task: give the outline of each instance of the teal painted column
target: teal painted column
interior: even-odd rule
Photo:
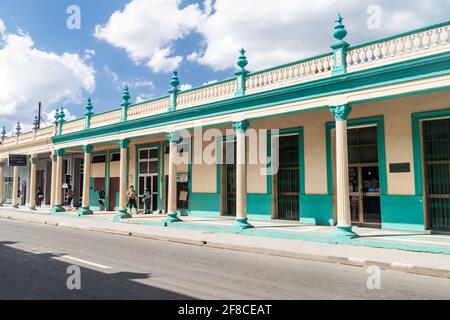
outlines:
[[[119,221],[122,219],[133,218],[127,211],[127,177],[128,155],[128,148],[130,144],[130,139],[125,139],[123,140],[119,140],[118,143],[120,147],[120,172],[119,203],[119,207],[116,214],[113,219],[115,221]]]
[[[247,206],[246,202],[247,196],[247,179],[246,148],[246,132],[249,127],[249,122],[246,120],[237,122],[233,122],[232,126],[236,134],[236,219],[232,227],[233,230],[239,231],[246,229],[253,228],[253,226],[248,223],[247,212]]]
[[[348,151],[347,122],[348,117],[352,110],[351,105],[345,105],[330,107],[330,111],[336,120],[336,174],[337,182],[336,186],[337,212],[337,224],[335,236],[337,240],[357,237],[357,234],[352,231],[350,207],[349,182]]]
[[[56,214],[58,213],[65,212],[66,211],[63,206],[62,199],[62,194],[63,172],[62,173],[63,166],[63,157],[65,153],[64,149],[60,149],[56,151],[56,172],[55,183],[53,187],[55,188],[54,193],[55,191],[55,202],[54,206],[51,211],[52,214]]]
[[[84,162],[83,185],[83,191],[82,206],[78,213],[79,216],[92,215],[93,211],[90,208],[90,186],[91,164],[91,158],[93,149],[93,145],[83,145],[84,155]]]
[[[177,215],[177,173],[175,160],[175,156],[177,152],[177,146],[180,141],[180,137],[177,132],[167,133],[167,137],[169,141],[169,164],[168,192],[168,207],[167,218],[162,222],[167,223],[172,223],[182,221]]]
[[[129,101],[131,97],[130,95],[128,86],[125,86],[122,95],[123,102],[121,104],[121,122],[123,122],[127,121],[128,109],[131,104]]]
[[[85,130],[90,128],[90,124],[91,118],[94,113],[92,111],[93,107],[92,103],[91,98],[88,98],[87,104],[85,108],[86,110],[84,114],[85,118],[84,128]]]
[[[332,75],[339,75],[347,73],[346,53],[349,47],[349,44],[343,40],[347,36],[347,31],[343,23],[343,18],[340,13],[335,21],[335,29],[333,35],[337,42],[336,42],[330,46],[333,50],[333,57],[334,63],[332,69]]]
[[[249,71],[244,68],[249,64],[245,55],[246,52],[242,47],[240,51],[240,55],[238,59],[237,65],[239,69],[235,74],[237,83],[236,84],[236,89],[235,96],[244,96],[246,92],[246,77],[249,72]]]
[[[177,70],[175,70],[172,72],[172,76],[170,84],[172,86],[170,90],[169,89],[170,99],[169,112],[171,111],[175,111],[177,106],[177,95],[179,91],[180,91],[178,87],[180,83]]]

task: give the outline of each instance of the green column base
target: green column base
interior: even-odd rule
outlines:
[[[56,214],[61,213],[66,211],[65,208],[60,205],[55,205],[51,210],[51,214]]]
[[[78,212],[78,216],[82,216],[93,215],[93,211],[88,207],[81,207]]]
[[[341,241],[350,240],[358,237],[358,235],[354,232],[352,231],[352,227],[350,226],[337,226],[333,238],[336,241]]]
[[[236,219],[232,226],[231,225],[232,230],[237,231],[242,231],[242,230],[254,228],[251,224],[248,223],[248,219],[246,218],[242,219]]]
[[[129,214],[128,215],[127,209],[119,209],[116,214],[113,218],[113,221],[117,222],[123,219],[129,219],[133,217]]]
[[[164,224],[170,223],[181,222],[182,220],[177,216],[177,212],[173,213],[171,213],[167,214],[167,216],[163,221]]]

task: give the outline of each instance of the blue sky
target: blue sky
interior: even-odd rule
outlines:
[[[117,107],[121,101],[121,87],[126,84],[130,85],[133,102],[163,95],[169,90],[170,70],[177,66],[183,88],[199,86],[210,81],[231,77],[240,46],[248,48],[249,68],[253,70],[303,58],[313,54],[327,52],[332,41],[333,21],[338,12],[342,12],[349,32],[348,41],[354,44],[444,20],[450,6],[446,0],[418,1],[414,0],[386,1],[349,0],[345,2],[334,0],[323,0],[313,4],[309,1],[272,0],[114,0],[1,0],[0,6],[0,124],[11,128],[17,119],[27,127],[31,124],[38,101],[42,101],[48,113],[56,107],[65,106],[73,116],[82,116],[87,96],[93,98],[96,113]],[[81,30],[70,30],[66,27],[67,9],[71,5],[77,5],[81,10]],[[380,28],[369,28],[366,21],[375,14],[379,8]],[[26,45],[24,39],[30,40]]]

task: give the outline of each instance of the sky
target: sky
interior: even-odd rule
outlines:
[[[0,126],[5,126],[8,132],[13,132],[16,122],[21,121],[23,131],[30,131],[39,101],[43,104],[45,122],[51,124],[55,108],[65,107],[68,120],[83,116],[87,98],[91,96],[96,113],[119,107],[121,101],[121,92],[125,84],[129,86],[133,104],[165,95],[170,87],[171,70],[177,69],[183,90],[231,77],[234,73],[239,49],[243,46],[247,51],[250,72],[328,52],[333,41],[332,33],[336,16],[341,13],[348,31],[347,42],[356,44],[447,20],[450,4],[449,0],[319,0],[126,0],[1,0],[0,5]]]

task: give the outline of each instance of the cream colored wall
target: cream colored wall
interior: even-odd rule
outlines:
[[[217,193],[217,168],[216,164],[200,164],[196,163],[193,156],[192,173],[192,192],[197,193]],[[202,150],[198,151],[195,149],[196,147],[195,139],[202,139],[200,138],[194,137],[192,143],[192,150],[195,154],[195,152],[203,152],[205,149],[211,142],[202,141]]]
[[[110,177],[120,177],[120,161],[112,161],[114,162],[110,162]],[[131,167],[133,166],[131,162],[130,164],[130,170],[131,172]]]
[[[104,178],[105,176],[105,163],[95,163],[97,164],[92,164],[91,171],[91,176],[94,178]]]
[[[247,192],[255,194],[263,194],[267,193],[267,177],[265,173],[267,172],[267,167],[265,163],[267,154],[267,133],[262,131],[262,134],[253,135],[250,133],[248,134],[247,147]],[[263,160],[260,154],[265,155]],[[255,156],[251,156],[252,153]]]

